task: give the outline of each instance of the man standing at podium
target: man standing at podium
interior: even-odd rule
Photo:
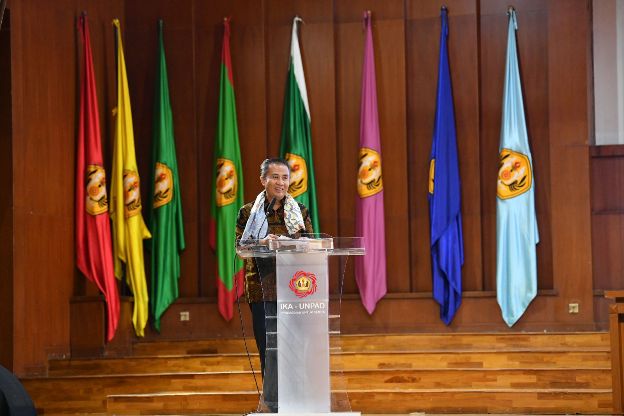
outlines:
[[[264,190],[258,195],[253,203],[246,204],[239,210],[236,229],[237,241],[258,240],[261,245],[268,245],[268,241],[283,236],[296,238],[303,233],[313,233],[313,228],[308,209],[302,204],[297,202],[288,192],[290,181],[290,171],[288,163],[283,159],[271,158],[263,161],[260,167],[260,180]],[[248,258],[244,260],[245,266],[245,294],[251,309],[255,339],[260,356],[263,379],[263,396],[258,410],[277,412],[277,353],[274,349],[275,345],[275,335],[269,338],[269,347],[267,352],[267,332],[276,334],[276,319],[277,311],[275,269],[275,258],[268,259]]]

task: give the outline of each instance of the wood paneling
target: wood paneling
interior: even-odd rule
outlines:
[[[541,2],[530,0],[513,3],[518,15],[517,45],[519,57],[527,129],[534,163],[536,205],[540,242],[537,247],[538,267],[538,288],[553,289],[550,210],[549,199],[552,177],[549,171],[550,142],[549,137],[549,103],[560,98],[550,96],[548,72],[543,69],[549,67],[548,50],[549,39],[548,8]],[[481,3],[481,59],[482,101],[481,170],[482,192],[488,196],[483,203],[483,228],[484,286],[489,289],[496,289],[496,178],[498,166],[498,148],[500,140],[501,116],[508,25],[505,8],[495,1],[487,1]]]
[[[12,371],[13,363],[13,225],[13,176],[11,128],[12,107],[11,102],[11,57],[10,10],[5,10],[0,33],[0,71],[3,75],[0,80],[0,177],[5,178],[5,188],[0,199],[0,271],[0,316],[4,316],[3,323],[0,327],[0,364]]]
[[[624,260],[621,254],[624,250],[624,199],[621,192],[616,191],[624,187],[624,146],[597,146],[591,148],[591,198],[592,244],[593,288],[597,290],[619,290],[624,289]],[[603,301],[598,301],[604,308],[599,321],[606,324],[609,318]]]
[[[175,2],[155,1],[147,8],[138,2],[125,2],[125,10],[126,22],[121,21],[125,41],[124,50],[128,73],[128,80],[132,103],[137,161],[140,175],[143,179],[142,195],[144,201],[151,201],[149,180],[151,176],[154,105],[154,90],[157,59],[157,22],[159,18],[166,17],[163,29],[172,112],[174,116],[174,132],[181,190],[186,248],[181,258],[179,288],[181,296],[196,296],[198,288],[198,198],[197,168],[198,164],[195,104],[196,102],[194,48],[194,31],[191,23],[194,16],[191,1]],[[143,218],[149,218],[149,205],[144,205]]]
[[[440,9],[442,2],[425,3],[411,0],[407,5],[407,19],[408,92],[407,97],[408,121],[410,206],[411,242],[411,278],[413,291],[431,291],[432,284],[431,279],[429,227],[429,211],[427,199],[428,167],[433,134],[437,87],[440,31]],[[449,12],[449,56],[454,100],[462,191],[462,212],[465,261],[462,273],[464,290],[483,290],[483,275],[481,263],[481,198],[480,175],[474,175],[480,170],[479,137],[479,112],[478,13],[475,2],[469,1],[446,2]]]
[[[408,330],[430,325],[438,329],[436,307],[430,299],[431,282],[426,187],[435,103],[439,39],[439,2],[392,1],[381,4],[364,0],[355,2],[266,0],[252,7],[218,3],[210,9],[199,2],[183,2],[175,7],[155,6],[164,18],[195,32],[193,44],[188,46],[194,67],[172,75],[171,84],[193,82],[196,109],[183,100],[182,111],[195,116],[197,165],[187,165],[198,184],[195,214],[190,207],[186,215],[198,217],[198,277],[186,274],[181,281],[187,293],[197,285],[195,296],[208,296],[212,301],[197,307],[201,311],[215,307],[214,258],[206,243],[211,180],[205,166],[211,166],[217,103],[217,86],[223,16],[232,16],[232,55],[239,112],[240,138],[247,200],[251,200],[259,188],[256,177],[259,161],[278,152],[293,15],[303,17],[299,35],[311,107],[313,143],[322,229],[336,235],[353,235],[355,191],[352,184],[359,133],[359,103],[363,41],[361,19],[364,9],[373,11],[374,36],[385,181],[389,297],[382,302],[381,312],[370,318],[354,299],[349,299],[343,324],[346,331]],[[581,159],[586,152],[587,120],[588,14],[584,1],[571,2],[555,12],[552,5],[534,0],[521,0],[515,4],[519,20],[518,43],[528,128],[535,162],[537,211],[541,237],[538,252],[538,287],[549,292],[548,298],[531,305],[523,321],[529,326],[589,328],[594,323],[590,296],[575,287],[589,288],[588,225],[588,164]],[[507,31],[507,9],[495,1],[458,0],[448,3],[450,24],[449,46],[460,156],[466,261],[463,271],[465,291],[491,293],[495,290],[495,191]],[[500,314],[489,296],[467,299],[452,328],[499,327]],[[553,164],[561,163],[561,151],[578,161],[574,174],[553,177]],[[154,10],[142,14],[139,3],[125,8],[142,25],[156,16]],[[192,334],[172,317],[170,336],[184,338]],[[217,320],[204,329],[230,334],[236,327]],[[136,68],[129,68],[133,78],[143,77],[146,55],[138,54]],[[349,262],[345,290],[350,295],[358,294]],[[567,315],[567,303],[573,300],[583,304],[580,315]],[[147,45],[140,34],[127,44]],[[581,33],[568,38],[571,27],[582,27]],[[565,59],[577,62],[571,75]],[[579,92],[580,100],[570,100],[570,90]],[[574,266],[564,265],[566,256],[574,257]],[[481,307],[491,311],[486,317],[479,316]],[[557,210],[563,209],[568,220],[562,221]],[[579,204],[567,204],[570,197]]]
[[[589,177],[589,137],[590,133],[588,104],[590,91],[588,84],[591,62],[589,58],[591,49],[591,26],[588,18],[588,2],[571,3],[559,0],[548,3],[548,33],[549,125],[548,134],[550,145],[550,196],[553,285],[559,292],[563,306],[557,310],[554,319],[561,322],[593,321],[592,294],[592,283],[589,277],[592,273]],[[567,302],[579,302],[581,312],[577,315],[569,314],[566,307]],[[560,181],[560,172],[566,171],[567,166],[575,166],[565,181]],[[565,70],[560,63],[564,62],[575,71]]]
[[[285,87],[289,62],[293,18],[297,15],[304,20],[299,25],[298,35],[304,69],[311,117],[312,148],[316,182],[321,232],[338,235],[339,219],[335,216],[339,208],[339,195],[337,178],[339,177],[338,164],[336,121],[335,37],[333,19],[333,2],[329,0],[315,1],[268,0],[266,4],[265,24],[266,28],[267,126],[267,145],[268,155],[278,156],[281,137]]]
[[[349,261],[342,325],[345,332],[441,331],[505,329],[495,298],[495,191],[507,31],[506,6],[495,0],[451,0],[445,3],[449,11],[449,50],[460,160],[466,261],[463,269],[465,300],[450,328],[442,325],[432,298],[426,188],[433,123],[438,63],[440,1],[393,0],[389,1],[273,0],[209,3],[201,0],[151,1],[28,0],[11,2],[13,214],[14,349],[21,351],[14,359],[18,371],[40,371],[46,354],[67,354],[69,346],[69,300],[72,295],[96,295],[96,289],[75,271],[73,248],[73,154],[78,93],[75,18],[83,7],[89,12],[107,169],[111,161],[111,109],[116,98],[111,18],[121,17],[135,125],[135,137],[140,173],[146,184],[150,168],[156,32],[156,18],[163,18],[168,69],[181,180],[187,249],[182,253],[181,298],[164,317],[162,338],[179,339],[240,334],[237,320],[227,323],[217,313],[214,255],[208,246],[208,235],[223,18],[231,15],[231,48],[246,201],[259,192],[258,165],[266,156],[278,154],[293,16],[303,17],[299,35],[311,109],[313,146],[322,232],[347,236],[354,233],[355,173],[359,131],[359,107],[363,43],[362,12],[372,10],[384,169],[389,294],[370,317],[360,304]],[[514,330],[539,329],[593,329],[590,234],[589,173],[590,18],[586,0],[517,0],[518,42],[526,116],[535,165],[537,211],[541,241],[538,247],[538,296]],[[619,221],[603,215],[591,231],[610,234],[594,254],[602,285],[618,285],[623,266],[614,257],[624,242]],[[572,300],[581,304],[580,314],[569,315],[566,307]],[[192,311],[191,323],[178,322],[180,310]],[[44,326],[37,317],[50,317]],[[148,339],[159,337],[150,330]]]
[[[105,126],[110,107],[107,93],[112,74],[104,72],[112,50],[111,19],[123,14],[123,0],[96,2],[84,0],[64,0],[52,2],[27,0],[10,2],[12,31],[11,36],[13,199],[13,325],[14,371],[19,374],[24,372],[35,373],[44,371],[47,356],[63,356],[69,353],[69,300],[74,289],[74,279],[85,279],[78,275],[74,265],[73,213],[74,173],[74,151],[77,121],[78,97],[78,51],[80,47],[76,34],[76,18],[82,10],[88,10],[98,87],[101,120]]]
[[[408,166],[405,100],[405,32],[404,13],[401,1],[388,1],[383,3],[368,1],[336,2],[336,41],[337,87],[336,91],[339,165],[338,170],[339,209],[338,214],[340,235],[351,236],[355,233],[356,176],[358,164],[362,70],[365,34],[362,17],[365,10],[372,10],[373,35],[382,161],[384,181],[384,200],[386,240],[387,284],[389,292],[410,292],[410,282],[406,278],[410,271],[408,227],[409,219],[408,188],[405,173]],[[345,293],[358,293],[351,264],[345,282]],[[362,308],[361,317],[367,318]]]
[[[264,26],[261,18],[264,8],[264,2],[253,1],[208,3],[203,1],[194,1],[195,49],[197,125],[198,139],[198,157],[200,169],[197,173],[200,228],[199,232],[200,256],[200,295],[216,297],[216,265],[214,255],[207,241],[213,183],[213,152],[216,130],[219,94],[219,85],[224,17],[230,17],[231,36],[230,44],[240,146],[242,159],[245,196],[246,202],[255,197],[259,184],[259,166],[266,153],[265,75]]]

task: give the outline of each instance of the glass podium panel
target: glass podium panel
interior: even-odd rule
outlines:
[[[262,399],[271,411],[281,414],[315,414],[350,413],[351,409],[348,398],[346,378],[342,371],[340,328],[340,311],[344,272],[344,266],[339,269],[336,276],[330,276],[328,261],[333,256],[363,255],[362,238],[332,238],[326,235],[307,235],[296,239],[282,238],[270,240],[266,246],[255,240],[240,242],[236,252],[242,257],[253,258],[259,272],[264,303],[266,338],[266,349],[263,368],[264,373]]]

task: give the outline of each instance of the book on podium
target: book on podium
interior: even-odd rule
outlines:
[[[266,347],[262,399],[268,408],[282,415],[311,415],[330,414],[359,415],[359,412],[352,412],[348,398],[346,382],[342,376],[341,366],[340,311],[344,274],[348,256],[365,254],[362,237],[332,237],[326,234],[306,234],[298,238],[279,237],[263,245],[259,240],[240,241],[236,251],[241,258],[254,258],[259,274],[263,293],[275,293],[276,302],[265,302]],[[330,267],[330,260],[334,257],[342,257],[338,265]]]

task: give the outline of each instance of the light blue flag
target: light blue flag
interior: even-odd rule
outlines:
[[[525,119],[516,45],[517,20],[515,11],[511,9],[509,15],[508,39],[502,117],[502,124],[499,151],[499,168],[497,186],[497,298],[504,320],[511,328],[522,315],[537,292],[537,278],[536,245],[539,241],[535,207],[533,170]]]

